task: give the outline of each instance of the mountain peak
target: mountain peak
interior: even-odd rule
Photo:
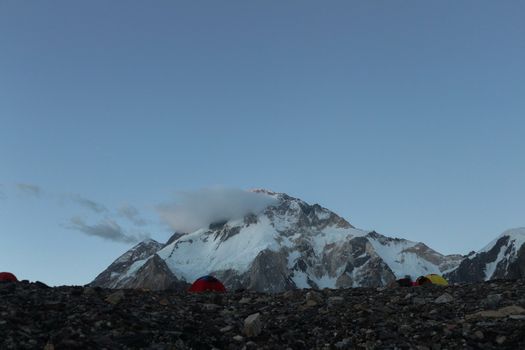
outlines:
[[[525,278],[525,228],[513,228],[505,231],[483,248],[474,254],[469,254],[461,263],[458,268],[453,271],[449,274],[449,278],[455,282],[475,282],[484,281],[492,279],[510,279]]]
[[[504,237],[508,237],[509,242],[515,242],[515,246],[520,246],[525,243],[525,227],[515,228],[506,230],[502,233],[478,252],[486,252],[491,250],[497,243],[500,239]]]
[[[261,211],[253,211],[243,216],[226,220],[216,220],[186,234],[174,234],[165,245],[144,244],[140,247],[151,247],[143,254],[137,254],[138,248],[134,247],[120,258],[94,281],[98,284],[113,287],[147,280],[146,271],[162,271],[167,280],[172,279],[161,263],[161,259],[177,281],[190,282],[202,275],[212,274],[221,280],[229,289],[246,288],[269,292],[276,292],[292,288],[333,288],[363,286],[383,286],[407,274],[416,276],[447,271],[459,264],[460,257],[442,255],[421,243],[385,236],[376,232],[356,229],[348,221],[318,204],[310,204],[298,198],[264,189],[255,189],[251,192],[272,196],[275,200]]]

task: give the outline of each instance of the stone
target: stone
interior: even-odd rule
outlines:
[[[427,303],[425,299],[420,297],[415,297],[412,299],[412,303],[415,305],[423,305]]]
[[[40,288],[52,288],[50,287],[46,284],[40,281],[37,281],[33,283]]]
[[[484,335],[482,331],[478,330],[474,332],[474,337],[480,340],[484,339]]]
[[[509,317],[508,315],[509,319],[518,320],[525,320],[525,315],[509,315]]]
[[[465,316],[466,319],[485,318],[501,318],[513,315],[521,315],[525,314],[525,309],[519,306],[515,305],[505,307],[495,310],[485,310],[481,311],[471,314]]]
[[[344,339],[340,341],[335,343],[335,347],[338,349],[345,349],[351,347],[351,339],[349,338],[344,338]]]
[[[497,336],[496,339],[496,343],[500,345],[504,343],[506,340],[506,336]]]
[[[287,299],[291,299],[295,298],[295,294],[294,291],[290,290],[283,293],[283,298]]]
[[[490,294],[482,301],[482,305],[487,308],[493,309],[497,307],[501,302],[503,298],[502,294]]]
[[[85,287],[83,291],[83,295],[88,296],[92,296],[97,294],[97,290],[96,292],[95,288],[91,287]]]
[[[233,326],[229,325],[227,326],[226,326],[222,328],[219,330],[221,333],[225,333],[231,331],[233,328]]]
[[[111,304],[115,305],[119,303],[124,299],[125,295],[124,291],[120,290],[118,291],[113,293],[108,296],[105,300],[107,302]]]
[[[322,303],[323,299],[320,293],[312,291],[310,291],[306,293],[306,305],[309,306],[315,306],[321,303]]]
[[[438,304],[442,304],[449,303],[453,301],[454,301],[454,297],[450,294],[448,293],[444,293],[434,300],[434,303]]]
[[[412,327],[410,325],[406,324],[403,324],[398,327],[398,331],[403,334],[410,334],[412,331]]]
[[[332,296],[328,298],[328,304],[332,305],[336,305],[340,304],[344,302],[344,298],[340,296]]]
[[[44,346],[43,350],[55,350],[54,344],[50,342],[49,342]]]
[[[249,337],[254,337],[258,335],[262,332],[262,322],[260,313],[256,313],[247,317],[244,321],[244,334]]]
[[[208,303],[202,304],[202,306],[203,310],[213,311],[218,309],[222,307],[221,306],[216,304]]]

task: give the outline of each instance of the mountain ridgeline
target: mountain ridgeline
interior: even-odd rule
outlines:
[[[384,286],[405,275],[417,276],[432,273],[442,274],[452,282],[477,282],[495,278],[504,279],[525,277],[525,229],[508,230],[479,252],[465,256],[440,254],[423,243],[385,236],[376,232],[358,229],[333,212],[316,204],[312,205],[282,193],[259,190],[257,192],[274,197],[276,202],[259,213],[252,213],[240,218],[214,223],[190,233],[176,233],[164,244],[149,240],[140,243],[121,256],[91,282],[92,286],[112,288],[146,288],[154,290],[175,289],[185,289],[193,281],[202,275],[211,274],[220,279],[228,289],[247,289],[263,292],[277,292],[300,288],[336,288]]]

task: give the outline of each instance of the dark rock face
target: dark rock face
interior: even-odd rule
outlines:
[[[125,273],[130,267],[134,263],[140,260],[143,260],[151,256],[164,246],[160,243],[153,240],[148,240],[138,244],[125,253],[112,263],[109,267],[96,277],[89,285],[96,286],[100,286],[112,288],[123,288],[118,283],[117,277]]]
[[[258,222],[258,218],[255,214],[251,213],[244,217],[244,223],[247,227]]]
[[[222,229],[227,222],[227,220],[222,220],[210,224],[209,226],[209,230],[218,230]]]
[[[332,276],[336,276],[336,272],[340,266],[345,266],[344,271],[337,279],[336,287],[341,288],[355,287],[359,286],[366,287],[377,287],[386,285],[396,279],[395,276],[383,260],[376,255],[366,237],[356,237],[340,246],[328,247],[323,257],[323,266]]]
[[[215,229],[214,238],[216,239],[220,239],[221,241],[225,241],[239,233],[240,233],[241,229],[241,227],[229,227],[229,226],[225,224],[220,227],[220,229]]]
[[[36,283],[0,283],[0,349],[232,349],[428,349],[525,349],[525,280],[500,280],[490,282],[448,287],[431,286],[407,288],[362,288],[310,290],[296,290],[278,294],[267,294],[246,291],[242,292],[191,294],[174,291],[120,290],[76,286],[48,288]]]
[[[516,260],[509,264],[506,275],[508,278],[515,279],[525,279],[525,244],[520,247],[517,253]],[[496,270],[495,275],[500,276],[501,275],[500,271]]]
[[[143,288],[153,290],[163,290],[167,289],[186,290],[190,285],[176,278],[163,260],[155,253],[144,265],[142,265],[132,277],[128,279],[124,279],[119,288]]]
[[[279,292],[281,291],[296,288],[293,282],[290,278],[290,272],[287,267],[287,260],[285,255],[269,250],[265,250],[260,252],[254,260],[250,269],[245,275],[244,278],[248,282],[244,285],[249,289],[265,292]]]
[[[187,234],[185,233],[176,232],[170,237],[164,246],[166,246],[174,242],[183,236]]]

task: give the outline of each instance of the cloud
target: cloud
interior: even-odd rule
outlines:
[[[179,203],[165,204],[156,207],[163,221],[169,224],[171,228],[177,232],[192,232],[200,228],[208,227],[210,223],[226,220],[239,219],[250,213],[257,214],[270,205],[275,204],[277,201],[274,197],[261,193],[250,192],[239,189],[215,188],[211,188],[190,192],[186,192],[180,193],[180,199]]]
[[[39,197],[41,193],[42,192],[40,187],[36,185],[23,183],[16,183],[16,188],[20,191],[26,194],[31,195],[37,197]]]
[[[145,226],[148,222],[142,218],[141,217],[139,211],[134,207],[130,205],[122,205],[118,210],[119,215],[123,217],[124,217],[137,226]]]
[[[142,233],[135,236],[126,234],[120,225],[112,219],[106,219],[94,225],[88,225],[81,217],[73,217],[68,225],[65,225],[66,228],[76,230],[90,236],[95,236],[112,241],[126,243],[136,243],[148,238],[149,238],[149,235]]]
[[[86,208],[96,213],[100,213],[107,212],[108,210],[105,206],[89,199],[83,197],[77,194],[69,194],[65,196],[70,200],[85,208]]]

